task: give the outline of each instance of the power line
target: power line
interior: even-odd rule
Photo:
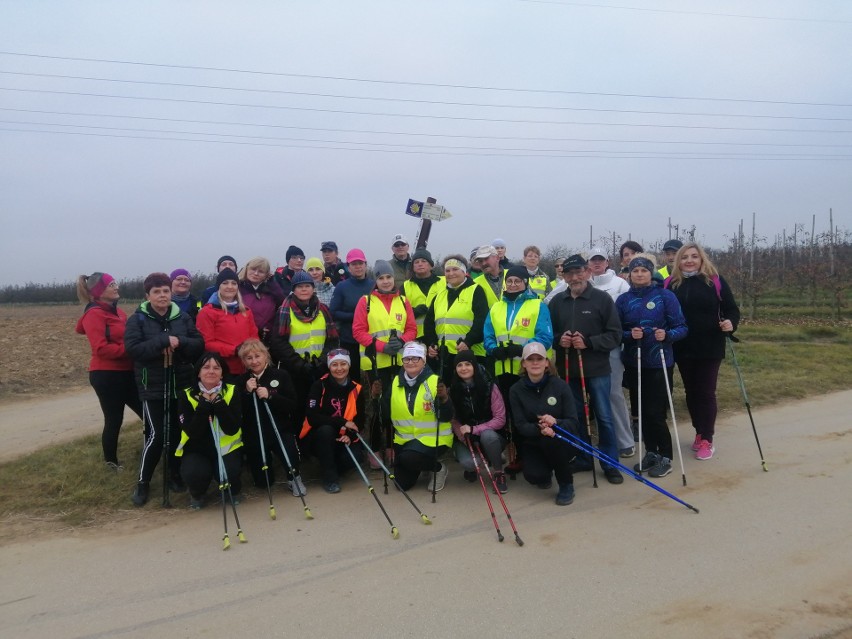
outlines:
[[[264,105],[245,103],[236,103],[202,100],[141,96],[128,96],[96,93],[0,87],[1,91],[108,98],[117,99],[180,103],[247,108],[282,110],[382,117],[417,118],[440,120],[528,124],[595,126],[608,126],[713,130],[723,130],[769,132],[818,133],[852,133],[852,130],[766,128],[746,127],[732,127],[697,125],[591,122],[535,120],[420,114],[386,113],[280,105]]]
[[[717,117],[825,121],[836,121],[845,122],[852,121],[852,118],[842,118],[811,116],[787,116],[781,115],[659,111],[539,105],[514,105],[391,97],[377,97],[270,89],[232,87],[228,86],[137,80],[84,76],[19,72],[0,70],[0,74],[6,75],[105,82],[139,85],[207,89],[253,93],[370,101],[484,108],[518,109],[586,112],[678,116]]]
[[[125,119],[192,124],[235,126],[326,132],[419,137],[511,141],[533,141],[652,144],[769,147],[847,148],[852,148],[852,145],[838,144],[803,143],[733,142],[721,141],[657,140],[640,140],[609,138],[569,138],[548,136],[544,137],[532,136],[493,136],[479,135],[393,131],[369,129],[354,129],[323,127],[310,127],[290,125],[212,120],[202,120],[95,113],[71,112],[33,109],[23,109],[0,107],[0,111],[81,117],[95,117],[117,119]]]
[[[581,150],[501,147],[406,144],[382,142],[371,142],[301,138],[274,136],[258,136],[252,135],[153,129],[70,124],[46,122],[26,122],[10,120],[0,120],[0,124],[9,124],[33,126],[53,126],[71,128],[96,129],[110,131],[123,131],[137,133],[152,133],[174,135],[185,135],[263,140],[340,144],[359,146],[399,147],[407,149],[443,149],[473,151],[530,152],[547,154],[556,153],[599,153],[634,154],[639,151],[626,151],[591,149],[582,149]],[[852,155],[846,156],[835,154],[797,153],[787,153],[773,154],[728,152],[724,155],[735,157],[783,157],[817,159],[821,158],[842,159],[852,159]],[[703,153],[686,151],[641,151],[651,155],[678,156],[699,156]]]
[[[386,85],[393,85],[432,88],[443,88],[522,93],[575,95],[655,99],[765,104],[832,107],[850,107],[852,104],[779,100],[665,95],[578,91],[551,89],[537,89],[456,84],[374,79],[340,76],[276,72],[233,68],[157,63],[112,59],[61,56],[5,51],[0,51],[0,55],[69,61],[89,62],[158,68],[203,71],[210,71],[264,76],[327,80]]]
[[[554,0],[515,0],[519,2],[589,8],[598,8],[616,10],[671,14],[706,16],[759,20],[768,20],[813,23],[846,24],[852,24],[852,21],[842,20],[834,20],[815,18],[787,17],[760,15],[754,15],[678,10],[671,10],[651,8],[585,3]]]
[[[588,158],[611,159],[667,159],[688,160],[791,161],[849,161],[852,157],[840,156],[828,158],[767,156],[763,157],[733,157],[723,154],[700,157],[673,155],[609,155],[585,152],[549,154],[533,153],[487,153],[432,151],[397,149],[375,149],[291,144],[276,144],[260,142],[246,142],[231,140],[211,140],[195,138],[154,137],[123,135],[108,133],[77,132],[48,130],[0,128],[0,131],[11,132],[84,136],[152,141],[171,141],[270,147],[327,150],[424,155],[490,157],[549,158]]]

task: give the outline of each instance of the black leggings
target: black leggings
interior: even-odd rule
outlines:
[[[665,375],[671,378],[672,369],[652,368],[643,367],[641,371],[642,430],[643,442],[647,451],[654,452],[671,459],[673,452],[672,439],[666,422],[668,403]],[[637,389],[638,385],[637,369],[626,365],[624,377],[631,389]]]
[[[144,431],[143,447],[138,480],[145,483],[150,482],[163,452],[164,438],[164,404],[162,399],[151,399],[143,401]],[[170,477],[174,478],[178,476],[180,462],[174,455],[180,436],[180,427],[177,416],[177,401],[173,398],[169,399],[169,449],[168,453]]]
[[[406,444],[401,446],[395,443],[394,448],[394,465],[393,472],[402,489],[407,491],[415,485],[421,472],[432,472],[440,469],[441,465],[437,460],[448,448],[440,445],[435,453],[434,449],[424,450],[419,450]],[[411,444],[416,442],[408,442]]]
[[[89,381],[96,393],[104,416],[104,426],[102,436],[102,448],[105,461],[118,464],[117,451],[119,434],[123,422],[125,405],[130,408],[142,420],[142,404],[139,397],[133,371],[94,370],[89,372]]]
[[[180,475],[187,487],[193,499],[200,499],[206,493],[212,480],[220,481],[218,459],[196,452],[187,452],[180,459]],[[241,491],[241,480],[240,476],[241,466],[241,453],[239,449],[224,456],[225,471],[231,486],[232,495],[238,495]]]

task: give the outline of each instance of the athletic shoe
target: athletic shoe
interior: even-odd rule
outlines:
[[[107,461],[105,464],[106,468],[111,471],[116,473],[124,471],[124,467],[116,462]]]
[[[609,467],[604,469],[604,474],[608,482],[612,484],[622,484],[624,480],[622,475],[619,470],[613,467]]]
[[[288,487],[290,488],[291,492],[294,497],[298,497],[306,495],[307,491],[305,486],[302,480],[300,475],[296,475],[292,480],[288,481]]]
[[[658,462],[659,454],[649,451],[647,451],[643,458],[641,462],[641,471],[640,468],[640,464],[634,464],[634,472],[639,472],[646,471],[653,467]]]
[[[494,482],[496,486],[498,491],[502,494],[508,493],[508,487],[505,473],[498,471],[494,473]]]
[[[467,481],[472,483],[476,481],[477,479],[477,475],[476,471],[467,471],[467,470],[463,472],[463,478]]]
[[[192,497],[190,499],[190,506],[189,506],[191,510],[200,510],[204,505],[203,497],[196,498]]]
[[[700,434],[696,434],[694,441],[691,447],[692,451],[698,451],[700,447],[703,440]]]
[[[323,484],[323,488],[326,492],[330,494],[334,494],[339,493],[341,489],[340,485],[336,482],[329,482]]]
[[[435,485],[434,490],[437,492],[443,490],[449,471],[448,467],[446,463],[441,463],[441,468],[435,473],[428,473],[429,478],[427,484],[427,490],[431,491],[433,488],[433,481]]]
[[[635,446],[631,446],[620,450],[618,455],[622,458],[631,458],[636,454],[636,450]]]
[[[138,482],[131,498],[134,505],[138,507],[144,506],[147,502],[149,498],[149,484],[146,482]]]
[[[707,440],[702,439],[698,448],[695,454],[695,458],[698,460],[708,460],[712,458],[715,451],[715,448],[711,442]]]
[[[666,476],[672,472],[672,468],[671,459],[659,455],[657,463],[648,471],[649,477],[660,478]]]
[[[555,500],[556,505],[561,506],[566,506],[571,504],[574,499],[575,493],[573,484],[560,484],[558,493],[557,494]]]

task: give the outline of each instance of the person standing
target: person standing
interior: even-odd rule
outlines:
[[[335,286],[332,282],[331,278],[327,275],[322,262],[319,258],[313,257],[307,260],[305,264],[305,269],[310,276],[314,283],[314,287],[317,297],[321,303],[328,307],[334,294]]]
[[[556,505],[565,506],[572,503],[575,495],[571,463],[577,451],[573,446],[555,436],[555,425],[577,435],[579,431],[575,401],[568,385],[558,377],[543,345],[537,342],[528,342],[522,350],[522,376],[510,390],[510,400],[517,429],[524,441],[523,447],[525,452],[523,475],[527,482],[543,490],[550,490],[554,475],[559,486],[555,501]]]
[[[531,245],[525,248],[523,261],[529,275],[529,281],[528,285],[532,292],[540,299],[544,299],[551,290],[550,282],[548,277],[540,267],[541,251],[537,246]]]
[[[670,239],[663,244],[663,258],[665,263],[658,271],[659,275],[664,279],[669,277],[671,275],[675,262],[676,255],[678,251],[683,245],[682,241],[675,239]]]
[[[349,272],[346,264],[339,259],[338,254],[338,245],[333,241],[324,241],[321,245],[321,252],[325,277],[329,278],[330,282],[335,286],[349,277]]]
[[[589,283],[590,273],[586,260],[581,255],[571,255],[562,265],[568,288],[553,299],[549,307],[555,335],[555,357],[557,369],[562,377],[568,382],[576,402],[577,414],[585,410],[584,394],[588,394],[590,406],[594,411],[599,438],[598,449],[614,461],[619,455],[615,437],[610,399],[610,352],[618,348],[621,341],[621,323],[610,295],[596,289]],[[600,461],[606,480],[613,484],[623,484],[623,477],[614,465]]]
[[[171,300],[171,279],[164,273],[152,273],[146,277],[143,283],[146,299],[128,320],[125,327],[124,342],[125,350],[134,362],[134,370],[138,393],[143,405],[144,440],[137,484],[132,497],[133,504],[139,508],[149,501],[150,482],[163,451],[165,428],[169,430],[168,470],[172,490],[179,491],[184,488],[179,472],[178,464],[173,454],[176,448],[179,429],[177,415],[177,400],[180,390],[193,385],[196,378],[193,363],[204,350],[204,340],[189,315],[182,312]]]
[[[286,267],[279,267],[276,271],[274,276],[276,281],[279,285],[285,297],[292,291],[292,279],[296,274],[304,269],[305,255],[304,251],[300,248],[294,245],[290,245],[285,253]]]
[[[238,271],[236,259],[229,255],[224,255],[219,258],[216,267],[216,275],[225,269],[229,269],[235,272]],[[218,288],[218,286],[215,282],[203,291],[200,301],[198,305],[199,310],[208,303],[209,299]]]
[[[474,280],[476,284],[482,288],[486,295],[487,304],[489,308],[500,299],[505,287],[504,279],[506,271],[501,265],[497,251],[491,244],[479,247],[473,259],[473,264],[482,270],[482,275]]]
[[[412,278],[403,282],[402,293],[411,303],[417,325],[417,339],[421,339],[423,335],[423,326],[428,309],[438,292],[445,283],[445,277],[433,274],[434,262],[430,252],[425,249],[417,249],[412,258]]]
[[[646,469],[651,477],[662,477],[671,473],[673,449],[671,436],[666,421],[668,402],[665,375],[669,376],[674,363],[672,344],[686,337],[688,330],[679,302],[672,292],[653,283],[655,264],[642,253],[632,259],[629,265],[630,290],[616,299],[616,307],[622,324],[623,360],[628,386],[635,392],[641,391],[642,432],[646,453],[640,463],[633,467],[638,471]],[[639,390],[639,371],[637,367],[637,348],[640,348],[641,386]],[[660,351],[664,353],[667,369],[663,368]]]
[[[409,253],[409,246],[407,238],[401,234],[396,234],[392,241],[392,256],[389,262],[393,270],[394,285],[397,290],[401,290],[403,282],[411,277],[411,273],[412,259]]]
[[[630,413],[623,392],[623,382],[624,368],[621,357],[621,346],[610,351],[610,403],[612,411],[613,424],[620,456],[624,458],[632,457],[635,453],[635,443],[638,438],[638,433],[634,435],[631,425]],[[590,283],[596,288],[603,291],[609,295],[614,302],[623,293],[629,290],[629,285],[612,270],[608,268],[609,262],[605,253],[602,249],[594,248],[589,252],[589,268],[591,275]]]
[[[188,270],[180,268],[171,272],[170,276],[172,283],[172,301],[177,304],[180,310],[189,314],[195,321],[199,308],[199,302],[191,292],[192,278]]]
[[[104,462],[108,468],[117,471],[123,469],[118,460],[118,441],[126,405],[142,419],[142,406],[134,379],[132,362],[125,350],[124,341],[126,314],[118,307],[119,293],[118,282],[108,273],[96,272],[88,276],[80,275],[77,281],[77,294],[79,301],[85,305],[84,311],[76,326],[76,333],[87,336],[92,354],[89,365],[89,381],[96,393],[104,416],[104,425],[101,438]]]
[[[210,297],[208,304],[199,311],[197,319],[197,327],[204,339],[205,350],[219,353],[228,364],[226,374],[235,377],[243,374],[245,370],[237,352],[238,347],[248,338],[258,338],[258,329],[252,311],[244,305],[239,289],[238,275],[230,269],[225,269],[217,275],[218,290]]]
[[[350,377],[356,381],[361,380],[362,373],[360,365],[360,355],[358,342],[352,335],[352,324],[357,304],[364,296],[369,295],[375,285],[375,281],[367,275],[367,263],[365,255],[361,249],[353,248],[347,253],[346,260],[349,271],[350,277],[336,285],[329,309],[338,328],[341,347],[350,352]]]
[[[674,344],[674,358],[683,382],[687,406],[696,435],[692,447],[697,460],[709,460],[715,453],[714,437],[717,412],[716,386],[721,363],[725,356],[726,335],[732,335],[739,325],[740,312],[729,285],[720,275],[702,247],[692,241],[679,248],[671,277],[665,284],[679,300],[689,331],[685,338]]]
[[[500,238],[495,238],[491,243],[495,250],[498,258],[499,265],[502,270],[506,270],[512,266],[511,262],[507,257],[507,245],[504,239]]]
[[[620,267],[619,276],[626,280],[628,279],[629,271],[629,263],[635,255],[645,252],[643,248],[639,243],[629,240],[622,244],[619,250]]]
[[[245,307],[251,310],[258,332],[259,337],[264,343],[268,343],[269,336],[272,329],[277,310],[285,298],[282,290],[272,276],[270,263],[265,257],[254,257],[248,261],[239,273],[239,291]]]

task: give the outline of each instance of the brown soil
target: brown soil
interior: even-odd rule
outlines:
[[[88,387],[88,365],[91,355],[88,340],[75,332],[76,323],[82,313],[82,305],[0,305],[0,403]],[[128,315],[135,310],[135,303],[121,306]]]

